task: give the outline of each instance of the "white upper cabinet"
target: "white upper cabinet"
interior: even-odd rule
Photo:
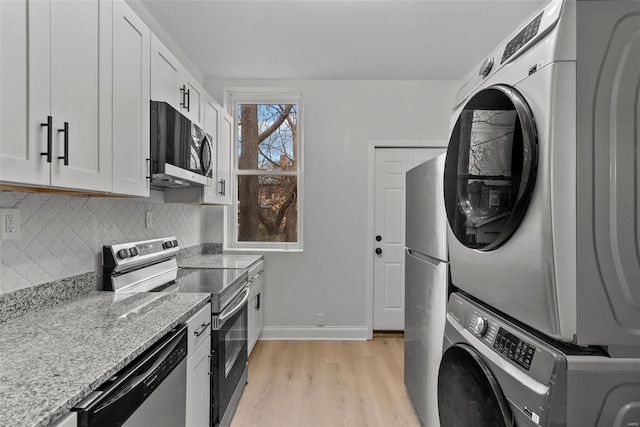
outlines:
[[[181,112],[193,122],[202,125],[203,121],[203,110],[205,97],[203,88],[183,67],[180,76],[181,87],[180,87],[183,98],[181,104],[182,108]]]
[[[150,85],[151,31],[123,0],[115,0],[113,6],[113,122],[112,126],[113,138],[113,193],[147,197],[150,193],[150,182],[147,178],[150,171]]]
[[[216,142],[216,165],[213,178],[209,184],[203,190],[203,197],[202,202],[206,204],[215,204],[230,205],[232,201],[230,188],[231,182],[231,148],[233,125],[233,118],[218,104],[212,98],[208,98],[204,104],[204,126],[205,132],[213,136]]]
[[[234,118],[225,110],[220,107],[219,126],[218,151],[218,177],[217,182],[219,187],[219,194],[222,198],[221,202],[224,204],[232,204],[232,191],[231,187],[232,183],[231,177],[232,153],[234,131]]]
[[[177,110],[181,110],[182,93],[179,86],[179,77],[181,65],[175,57],[163,43],[152,33],[151,40],[151,99],[155,101],[160,101],[167,102]]]
[[[111,5],[111,1],[86,0],[81,2],[62,1],[2,2],[2,140],[0,144],[1,165],[0,180],[18,184],[49,185],[58,187],[97,191],[111,191]],[[10,114],[5,117],[9,102],[13,103],[17,122],[9,126]],[[24,74],[10,82],[11,74]],[[18,125],[26,120],[26,129]],[[10,70],[9,76],[5,76],[5,70]]]
[[[176,58],[171,52],[156,36],[152,34],[151,47],[151,100],[167,102],[195,123],[201,124],[203,119],[202,115],[204,99],[204,90],[197,81]]]
[[[32,126],[27,117],[29,88],[28,27],[29,10],[27,0],[20,1],[0,1],[0,180],[40,185],[50,184],[49,166],[40,155],[41,148],[39,144],[30,143],[29,136]],[[47,9],[40,11],[36,8],[42,25],[48,25]],[[40,58],[39,64],[48,74],[49,62],[48,57]],[[43,84],[48,85],[46,80]]]

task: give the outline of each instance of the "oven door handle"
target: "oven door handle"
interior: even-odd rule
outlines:
[[[219,324],[223,324],[227,319],[231,317],[239,311],[241,310],[244,305],[247,301],[249,296],[249,288],[247,287],[242,291],[244,295],[241,301],[233,307],[228,307],[223,310],[220,314],[218,320],[219,318]]]

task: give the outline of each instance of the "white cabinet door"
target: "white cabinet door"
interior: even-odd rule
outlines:
[[[1,2],[2,14],[1,38],[2,42],[2,120],[0,148],[0,179],[18,184],[37,185],[50,185],[82,190],[111,191],[111,136],[109,124],[111,120],[110,34],[111,30],[111,1],[86,0],[82,2],[63,1]]]
[[[218,136],[218,113],[219,105],[213,99],[209,97],[205,97],[205,100],[203,108],[203,127],[206,133],[210,135],[217,140]]]
[[[210,360],[211,338],[210,336],[187,358],[187,378],[186,401],[186,427],[200,427],[209,425],[211,385],[210,378]]]
[[[51,48],[51,114],[53,118],[53,156],[51,164],[51,186],[102,191],[111,191],[111,38],[112,2],[108,0],[86,0],[82,1],[54,1],[50,2],[51,24],[50,34]],[[41,30],[30,25],[32,37],[48,37]]]
[[[113,193],[141,196],[150,196],[150,183],[147,177],[150,171],[150,78],[151,74],[150,64],[151,52],[150,43],[151,31],[123,0],[116,0],[113,5],[113,122],[112,126],[113,140]]]
[[[161,101],[169,103],[174,108],[180,111],[182,107],[180,105],[182,96],[179,86],[179,78],[180,70],[182,66],[175,57],[163,43],[152,33],[151,40],[151,99],[155,101]]]
[[[213,172],[213,176],[208,183],[203,189],[202,203],[209,204],[216,204],[220,203],[220,198],[218,191],[217,177],[219,166],[220,149],[219,144],[219,112],[220,106],[212,98],[207,97],[204,103],[203,112],[203,124],[205,132],[210,135],[214,140],[216,157],[214,158],[215,164]]]
[[[201,126],[203,123],[203,115],[205,95],[205,91],[195,79],[182,66],[179,78],[180,88],[181,94],[184,98],[181,103],[182,108],[181,112],[193,122]]]
[[[232,153],[234,129],[234,122],[233,117],[222,108],[219,108],[219,119],[218,155],[218,164],[217,179],[218,193],[220,197],[220,203],[228,205],[232,203],[232,187],[231,175]]]
[[[256,315],[255,304],[257,295],[250,295],[248,302],[247,319],[247,329],[248,351],[248,355],[249,357],[257,339],[255,328],[256,320]]]
[[[231,161],[233,126],[233,118],[216,102],[212,98],[208,98],[204,105],[204,125],[205,131],[214,137],[216,141],[216,164],[213,178],[209,184],[203,190],[203,198],[202,203],[209,204],[230,205],[232,201],[230,185],[231,185]]]
[[[55,422],[52,426],[53,427],[77,427],[78,423],[78,421],[77,412],[70,412],[70,413],[62,417]]]
[[[50,112],[49,90],[50,84],[50,68],[48,41],[49,23],[49,2],[30,2],[22,1],[0,1],[0,169],[0,180],[19,184],[48,185],[50,181],[50,168],[46,158],[40,154],[47,149],[47,129],[41,126],[41,122],[46,123]],[[29,38],[29,26],[39,27],[43,34],[42,38]],[[28,55],[30,50],[33,54],[30,60]]]

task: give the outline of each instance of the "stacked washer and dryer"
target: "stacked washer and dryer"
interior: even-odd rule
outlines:
[[[438,407],[441,426],[640,426],[640,140],[640,1],[550,1],[493,51],[481,65],[470,73],[456,97],[445,169],[444,188],[447,217],[451,285],[438,383]]]

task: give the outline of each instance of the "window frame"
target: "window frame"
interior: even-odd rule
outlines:
[[[301,91],[288,88],[241,87],[243,88],[225,88],[225,107],[233,118],[233,132],[232,153],[233,159],[231,172],[233,184],[232,204],[224,208],[224,221],[225,225],[224,238],[224,249],[228,251],[303,252],[304,184],[304,162],[303,99]],[[237,108],[238,104],[297,104],[297,130],[298,134],[297,159],[297,171],[291,171],[240,170],[238,166],[238,117]],[[241,175],[279,175],[297,176],[297,242],[239,242],[237,237],[238,225],[238,180]]]

